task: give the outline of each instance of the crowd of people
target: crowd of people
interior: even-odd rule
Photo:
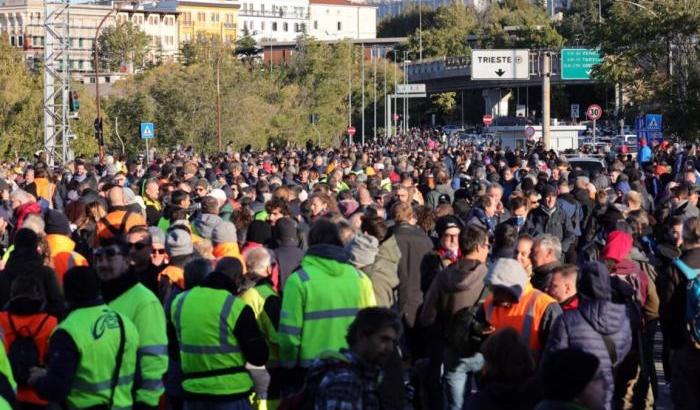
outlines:
[[[290,147],[239,151],[206,156],[185,148],[158,155],[151,161],[113,157],[77,160],[50,168],[41,156],[0,164],[0,241],[4,253],[0,262],[0,324],[5,349],[0,349],[0,408],[267,409],[539,409],[652,409],[661,392],[654,361],[655,341],[661,338],[664,375],[676,409],[700,409],[700,250],[700,159],[694,145],[641,143],[637,156],[602,149],[600,166],[578,166],[564,155],[535,144],[513,150],[494,143],[474,144],[430,131],[415,131],[382,144]]]

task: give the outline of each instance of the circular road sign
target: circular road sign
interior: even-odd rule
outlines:
[[[492,115],[488,114],[484,114],[482,119],[485,126],[489,126],[493,123],[493,119]]]
[[[352,137],[353,136],[355,135],[356,131],[355,127],[351,126],[350,125],[347,129],[347,134]]]
[[[525,128],[524,133],[525,131],[525,135],[528,139],[532,139],[534,136],[536,131],[535,131],[534,127],[530,126],[529,126]]]
[[[587,117],[591,120],[597,120],[601,118],[603,113],[602,109],[599,105],[595,104],[591,104],[587,109],[586,113]]]

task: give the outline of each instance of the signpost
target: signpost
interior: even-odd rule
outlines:
[[[396,88],[396,93],[400,95],[405,94],[426,94],[426,84],[421,84],[415,83],[417,84],[398,84]]]
[[[350,125],[347,129],[347,133],[351,138],[356,134],[356,130],[355,127],[351,126]]]
[[[578,104],[571,104],[571,118],[574,119],[578,119],[580,116],[580,105]]]
[[[663,118],[661,114],[647,114],[644,116],[637,117],[635,124],[636,132],[638,139],[638,143],[643,138],[645,138],[651,147],[656,141],[663,139]]]
[[[594,49],[561,49],[561,80],[590,80],[590,76],[593,66],[600,64],[602,61],[599,51]]]
[[[149,122],[141,122],[140,125],[140,133],[141,139],[145,140],[146,146],[146,162],[149,163],[150,159],[149,140],[154,138],[155,130],[154,124]]]
[[[472,50],[471,67],[471,80],[525,80],[529,79],[529,49],[502,49],[500,50]]]
[[[525,135],[528,140],[532,140],[534,136],[536,131],[534,127],[530,126],[526,127],[525,130],[524,129]]]
[[[593,121],[593,143],[595,146],[596,140],[596,121],[602,117],[603,110],[600,106],[596,104],[591,104],[587,109],[586,114],[589,119]]]
[[[493,123],[493,119],[492,115],[488,114],[485,114],[482,119],[483,123],[485,126],[489,126]]]

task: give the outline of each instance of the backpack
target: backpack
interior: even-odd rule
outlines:
[[[679,258],[675,258],[673,263],[683,274],[688,281],[686,292],[686,320],[691,340],[696,349],[700,349],[700,276],[699,278],[700,270],[694,269],[689,266]]]
[[[277,408],[279,410],[313,410],[315,406],[316,393],[318,392],[321,382],[328,372],[341,369],[350,369],[354,371],[352,363],[343,361],[339,361],[321,365],[321,366],[310,371],[305,378],[304,384],[298,392],[283,398]]]
[[[25,385],[29,377],[31,368],[40,366],[40,357],[37,345],[35,339],[50,316],[46,313],[34,333],[24,334],[17,330],[12,319],[12,315],[8,313],[8,320],[11,328],[16,337],[9,347],[7,356],[9,360],[14,377],[20,385]],[[30,330],[26,327],[22,327],[20,330],[25,329]]]
[[[449,348],[460,357],[470,357],[480,350],[481,345],[486,337],[483,333],[488,324],[482,323],[476,319],[476,314],[481,304],[483,296],[486,290],[484,285],[475,303],[471,306],[463,308],[451,315],[445,334],[446,343]]]

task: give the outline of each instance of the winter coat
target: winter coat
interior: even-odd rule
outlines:
[[[575,348],[595,355],[600,361],[603,374],[606,380],[606,398],[607,408],[610,408],[613,394],[613,367],[621,363],[632,347],[632,333],[630,325],[630,319],[625,305],[612,303],[610,277],[606,269],[601,264],[597,264],[601,269],[589,274],[586,280],[590,281],[593,295],[582,296],[578,310],[565,311],[555,322],[551,330],[545,352],[545,357],[548,353],[567,348]],[[615,350],[615,355],[609,353],[602,335],[608,336],[613,343]],[[612,363],[611,355],[616,362]]]
[[[445,330],[452,315],[463,308],[473,306],[478,300],[485,286],[484,281],[487,271],[486,265],[474,260],[461,259],[440,272],[432,283],[426,295],[420,317],[420,321],[423,326],[429,326],[437,320]]]
[[[211,240],[212,234],[215,227],[223,222],[222,218],[217,215],[211,214],[201,214],[192,224],[193,232],[205,239]]]
[[[10,299],[10,293],[13,280],[20,275],[31,275],[37,278],[38,282],[42,285],[46,299],[46,312],[58,318],[62,318],[65,307],[65,302],[55,274],[53,270],[47,266],[43,265],[41,256],[33,249],[19,248],[15,248],[9,258],[4,270],[0,274],[0,308],[4,307]]]
[[[299,247],[298,244],[284,242],[274,249],[275,256],[279,269],[280,288],[283,289],[287,279],[296,268],[300,266],[301,261],[304,255],[304,250]]]
[[[444,194],[448,196],[450,200],[450,204],[452,204],[454,200],[454,191],[449,184],[436,185],[434,190],[430,191],[427,196],[426,201],[426,205],[432,209],[434,209],[438,206],[439,202],[439,197]]]
[[[409,327],[413,327],[416,320],[417,312],[423,301],[423,294],[421,290],[421,275],[420,268],[423,257],[431,251],[433,247],[433,243],[427,234],[418,227],[403,223],[394,227],[392,233],[395,238],[402,256],[399,261],[398,268],[399,285],[398,292],[398,301],[400,316],[405,319]]]
[[[391,307],[395,305],[396,301],[396,290],[399,285],[399,278],[397,272],[398,266],[402,255],[398,244],[395,237],[391,236],[379,245],[377,254],[374,263],[363,268],[362,271],[367,274],[372,282],[377,305],[383,307]]]
[[[495,232],[495,229],[498,223],[498,217],[494,216],[489,218],[485,213],[483,209],[478,207],[472,209],[471,213],[471,217],[467,218],[467,225],[471,225],[479,227],[483,229],[488,232],[489,236],[493,236]]]
[[[560,206],[556,206],[554,212],[550,215],[540,206],[530,213],[529,218],[531,226],[530,234],[535,237],[542,234],[550,234],[560,239],[562,247],[562,252],[566,253],[575,240],[575,232],[571,220]]]
[[[677,269],[670,260],[669,263],[664,265],[660,270],[656,283],[660,301],[659,312],[661,328],[664,339],[670,349],[680,349],[685,345],[688,339],[688,333],[685,320],[686,310],[686,292],[688,281],[684,274]],[[680,259],[690,267],[694,269],[700,269],[700,248],[695,248],[683,252]]]
[[[576,199],[572,194],[561,194],[557,200],[557,205],[559,205],[566,215],[572,222],[572,224],[576,238],[580,237],[582,234],[581,224],[584,216],[581,204]]]

